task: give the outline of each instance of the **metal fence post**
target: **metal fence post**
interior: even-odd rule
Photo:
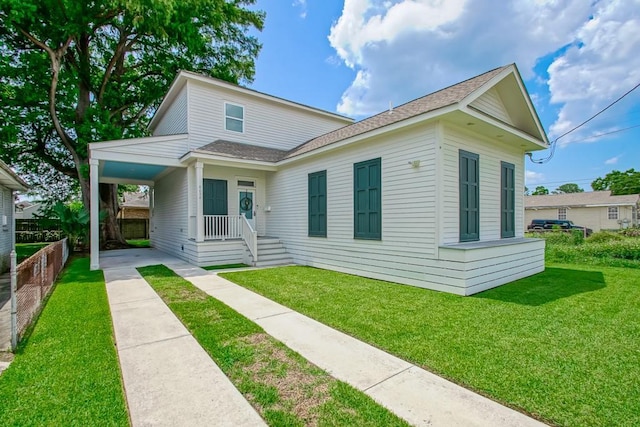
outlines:
[[[13,352],[17,347],[17,337],[18,333],[17,328],[17,264],[16,266],[17,256],[15,250],[12,250],[10,254],[10,276],[11,298],[11,347]]]

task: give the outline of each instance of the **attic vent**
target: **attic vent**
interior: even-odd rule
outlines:
[[[255,181],[243,180],[238,180],[237,183],[238,187],[255,187]]]

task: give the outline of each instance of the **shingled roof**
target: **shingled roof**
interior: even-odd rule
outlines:
[[[569,207],[596,206],[620,206],[637,205],[640,200],[640,194],[612,196],[610,191],[595,191],[593,192],[570,193],[560,194],[525,196],[525,209],[539,209],[546,208]]]
[[[272,162],[276,162],[286,157],[287,151],[234,142],[222,140],[217,140],[197,149],[196,152],[201,152],[239,159]]]
[[[485,84],[495,76],[511,65],[492,70],[480,75],[409,102],[394,108],[391,112],[385,111],[371,117],[328,133],[313,139],[291,150],[285,158],[291,158],[322,147],[377,129],[429,112],[458,103]]]
[[[240,159],[273,162],[291,158],[344,140],[359,135],[433,111],[459,103],[494,77],[512,65],[507,65],[487,72],[459,83],[401,105],[390,111],[385,111],[371,117],[343,127],[310,140],[289,151],[285,151],[228,141],[218,140],[197,149],[196,152],[202,152]]]

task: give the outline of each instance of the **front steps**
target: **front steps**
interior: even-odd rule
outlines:
[[[277,238],[266,237],[258,238],[258,261],[254,263],[253,258],[249,253],[250,265],[257,267],[277,266],[293,264],[293,258],[287,253],[285,248],[281,241]]]

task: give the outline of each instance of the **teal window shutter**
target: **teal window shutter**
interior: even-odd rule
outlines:
[[[227,184],[227,180],[203,179],[203,215],[228,215]]]
[[[515,237],[515,165],[501,161],[501,237],[506,238]]]
[[[381,240],[381,235],[382,214],[381,197],[381,159],[379,158],[354,164],[354,238],[362,239]]]
[[[327,233],[327,196],[326,171],[319,171],[308,175],[308,235],[316,237],[326,237]]]
[[[479,155],[461,150],[459,152],[459,190],[460,220],[460,242],[477,241],[479,238]]]

